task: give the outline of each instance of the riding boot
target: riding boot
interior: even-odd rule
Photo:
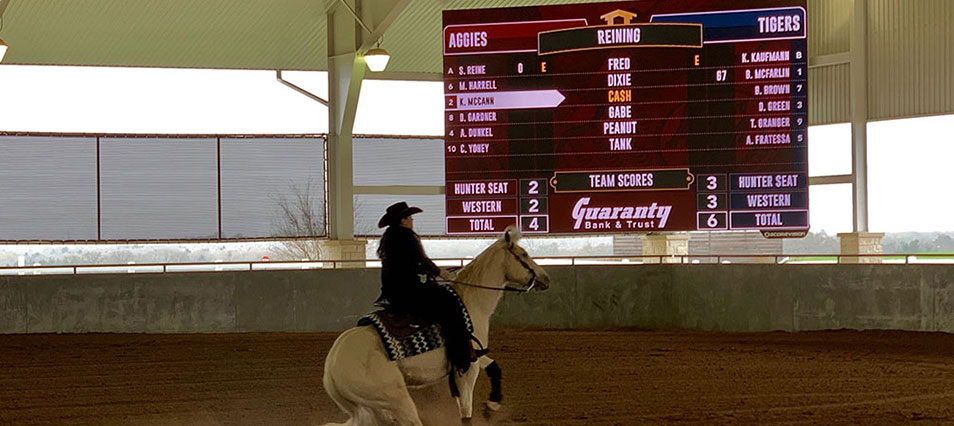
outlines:
[[[477,360],[472,346],[470,345],[469,340],[460,335],[458,331],[453,331],[445,334],[446,349],[448,360],[453,368],[460,375],[464,374],[470,367],[473,362]]]

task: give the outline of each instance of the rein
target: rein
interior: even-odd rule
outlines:
[[[526,289],[518,289],[509,287],[505,287],[501,288],[469,283],[464,282],[455,280],[450,280],[438,279],[442,282],[452,283],[464,286],[483,289],[499,291],[503,291],[518,292],[522,293],[530,291],[535,285],[535,281]]]
[[[533,268],[511,250],[506,250],[511,254],[531,273],[531,277],[529,285],[526,289],[517,289],[505,286],[501,288],[482,285],[453,280],[449,280],[439,279],[440,281],[452,283],[470,287],[477,288],[499,291],[505,291],[525,293],[530,291],[535,287],[536,281],[536,274]]]

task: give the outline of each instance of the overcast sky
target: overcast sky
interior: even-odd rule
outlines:
[[[325,133],[328,128],[326,107],[278,83],[271,71],[80,67],[6,66],[0,66],[0,131],[119,133]],[[954,115],[869,123],[869,230],[874,232],[931,231],[954,231],[950,180],[954,148]],[[372,134],[443,135],[442,84],[437,82],[368,81],[363,84],[354,133]],[[851,173],[850,125],[815,126],[809,129],[811,176]],[[813,186],[810,196],[812,229],[832,233],[852,231],[851,185]],[[284,72],[283,77],[326,98],[328,92],[325,72]]]

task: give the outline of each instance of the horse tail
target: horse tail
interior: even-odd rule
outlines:
[[[328,394],[332,398],[342,411],[348,414],[350,418],[344,423],[328,423],[323,426],[353,426],[372,425],[378,423],[378,417],[372,409],[357,404],[342,394],[335,383],[331,373],[326,368],[323,378],[323,384]]]
[[[325,390],[331,398],[339,407],[343,411],[350,417],[345,423],[328,423],[323,426],[355,426],[355,414],[356,406],[342,396],[335,384],[330,371],[326,367],[322,379]]]

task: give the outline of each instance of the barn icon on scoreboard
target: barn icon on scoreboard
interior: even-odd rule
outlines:
[[[608,25],[616,25],[616,19],[619,18],[621,19],[621,25],[628,25],[634,22],[638,14],[618,9],[600,16],[601,19]]]

